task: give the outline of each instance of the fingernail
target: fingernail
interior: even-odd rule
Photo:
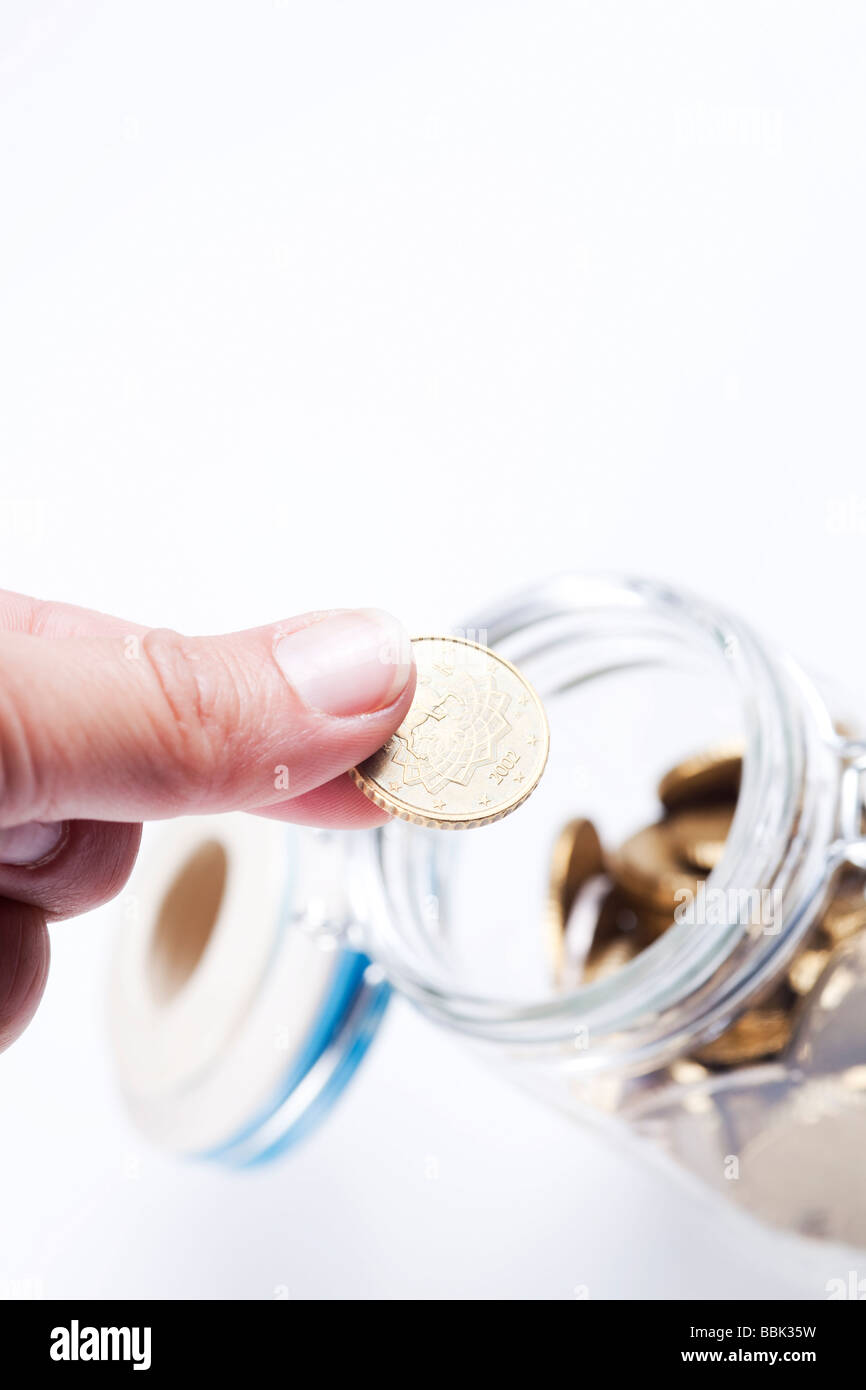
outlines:
[[[35,821],[0,830],[0,864],[19,866],[33,865],[51,856],[59,847],[65,837],[66,829],[65,822],[53,823]]]
[[[388,613],[374,608],[332,614],[278,640],[274,650],[276,660],[289,683],[307,706],[331,715],[348,716],[375,711],[391,704],[405,687],[412,668],[411,641],[400,623]]]

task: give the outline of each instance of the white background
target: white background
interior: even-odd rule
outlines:
[[[330,604],[389,606],[417,630],[442,627],[489,597],[560,568],[624,568],[683,582],[740,610],[811,664],[866,688],[862,611],[866,494],[863,462],[865,14],[861,6],[778,3],[315,3],[106,3],[5,0],[0,13],[0,534],[4,585],[194,632],[227,630]],[[510,1090],[404,1007],[396,1007],[357,1084],[329,1125],[283,1166],[247,1179],[175,1164],[144,1146],[123,1117],[111,1076],[104,1029],[105,964],[118,913],[111,908],[54,929],[54,967],[43,1008],[26,1036],[0,1061],[0,1290],[32,1281],[48,1295],[246,1296],[548,1296],[820,1296],[827,1275],[744,1243],[733,1226],[655,1173]]]

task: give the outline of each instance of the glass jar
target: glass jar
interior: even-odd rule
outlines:
[[[515,815],[472,834],[423,830],[395,820],[379,831],[327,833],[230,816],[164,831],[161,857],[144,861],[135,881],[138,920],[120,938],[112,989],[113,1029],[123,1088],[141,1126],[163,1144],[244,1167],[279,1155],[325,1113],[361,1060],[393,988],[547,1101],[579,1120],[649,1140],[718,1193],[769,1224],[806,1236],[866,1247],[866,1191],[859,1172],[866,1149],[866,934],[839,945],[798,1010],[791,1041],[780,1055],[753,1065],[716,1069],[695,1063],[693,1055],[773,990],[810,934],[844,865],[866,868],[863,809],[866,748],[856,716],[738,618],[687,594],[646,580],[576,576],[559,577],[472,616],[460,632],[501,652],[530,679],[544,701],[551,724],[551,759],[538,790]],[[657,777],[684,754],[734,736],[743,742],[742,780],[735,815],[721,860],[706,882],[716,908],[710,921],[678,921],[612,976],[564,989],[554,983],[542,928],[551,846],[562,823],[589,815],[610,844],[653,818]],[[189,883],[190,865],[224,838],[229,850],[210,850],[211,871],[199,865],[199,889]],[[205,923],[189,905],[215,898],[214,874],[220,878],[217,906]],[[251,948],[249,922],[265,923]]]

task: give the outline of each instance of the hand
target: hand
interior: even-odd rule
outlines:
[[[414,692],[414,669],[408,637],[395,619],[377,610],[346,610],[309,614],[265,627],[217,638],[186,638],[172,631],[135,626],[100,614],[0,591],[0,1051],[18,1036],[32,1017],[44,988],[50,956],[46,922],[81,913],[112,898],[124,884],[137,856],[142,820],[240,809],[312,825],[362,827],[388,820],[344,774],[381,746],[403,719]]]

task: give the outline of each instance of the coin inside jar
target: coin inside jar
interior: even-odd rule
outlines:
[[[414,638],[412,646],[417,672],[416,693],[404,721],[383,747],[349,773],[366,796],[389,813],[416,824],[443,829],[473,828],[497,821],[520,806],[536,787],[546,764],[549,745],[548,721],[539,697],[517,668],[492,650],[465,639],[447,636]]]
[[[739,793],[742,767],[742,745],[738,740],[724,744],[695,754],[684,760],[664,775],[658,786],[659,799],[668,811],[675,811],[681,808],[707,802],[735,801]]]
[[[787,978],[791,989],[798,995],[807,995],[813,988],[829,961],[831,953],[829,949],[808,948],[801,951],[794,959],[789,967]]]
[[[601,902],[593,939],[583,967],[582,976],[583,983],[594,983],[610,977],[636,957],[641,949],[641,943],[635,930],[635,915],[618,887],[612,884]]]
[[[683,865],[701,873],[710,873],[721,860],[734,812],[733,806],[721,806],[707,805],[686,808],[673,814],[666,823],[673,846]]]
[[[548,897],[546,917],[548,950],[557,973],[561,972],[564,961],[565,934],[569,916],[580,888],[590,879],[600,873],[603,867],[603,851],[597,832],[591,821],[581,818],[574,818],[558,833],[552,853],[548,882]]]
[[[633,835],[608,857],[610,873],[627,897],[634,903],[670,923],[676,908],[689,897],[695,896],[700,875],[684,869],[666,823],[658,823],[644,828]]]
[[[703,1064],[725,1066],[740,1065],[776,1055],[785,1047],[792,1033],[792,1018],[789,1012],[781,1008],[764,1008],[751,1010],[741,1015],[723,1034],[694,1052],[693,1057]]]
[[[864,893],[865,876],[861,870],[847,869],[841,874],[832,897],[825,908],[820,921],[821,934],[834,945],[847,940],[856,935],[866,927],[866,897]]]

